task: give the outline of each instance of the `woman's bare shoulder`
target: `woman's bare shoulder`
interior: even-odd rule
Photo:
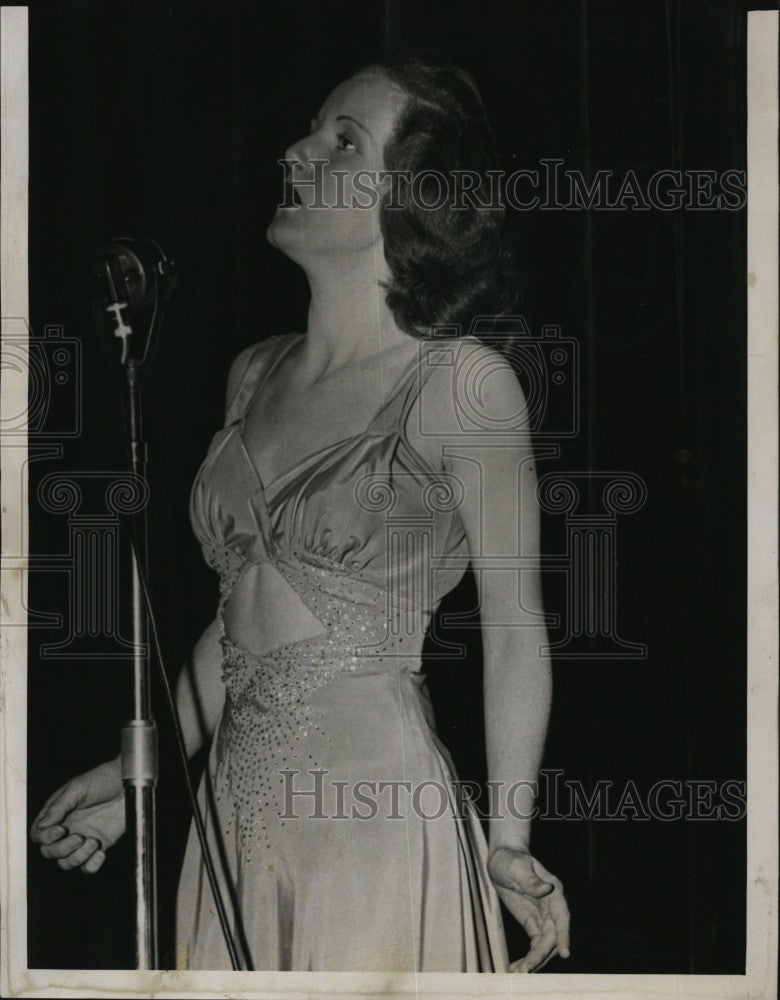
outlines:
[[[425,362],[431,369],[430,374],[423,380],[418,404],[437,433],[457,434],[478,429],[486,430],[495,428],[497,420],[502,425],[507,417],[525,408],[525,402],[520,384],[512,366],[499,351],[471,335],[429,346]]]
[[[266,365],[274,353],[276,347],[282,342],[298,336],[294,333],[272,335],[243,349],[232,362],[228,374],[226,394],[226,409],[229,415],[231,409],[242,390],[249,382],[254,380],[261,375]]]
[[[407,441],[433,470],[447,468],[447,462],[443,460],[444,448],[467,438],[471,446],[484,439],[484,434],[508,433],[523,426],[525,419],[525,400],[513,368],[501,353],[474,337],[466,336],[460,338],[444,339],[424,344],[421,353],[421,388],[409,410],[404,429]]]
[[[226,396],[229,402],[233,399],[245,381],[250,377],[260,373],[273,352],[275,345],[279,345],[281,341],[296,337],[295,333],[272,335],[262,340],[245,347],[236,357],[231,364],[228,375]]]

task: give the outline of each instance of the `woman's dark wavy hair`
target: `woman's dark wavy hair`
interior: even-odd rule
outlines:
[[[383,153],[387,171],[410,171],[413,176],[424,171],[436,171],[449,180],[448,190],[454,193],[453,171],[468,169],[481,177],[473,192],[476,206],[463,199],[464,207],[452,207],[452,196],[442,208],[428,209],[415,202],[432,205],[439,200],[439,184],[432,175],[420,179],[415,200],[411,184],[395,180],[394,202],[402,208],[389,208],[390,195],[386,195],[381,216],[385,253],[393,278],[386,284],[386,301],[401,329],[415,336],[431,336],[433,327],[455,327],[458,335],[468,334],[475,317],[506,314],[516,302],[518,281],[506,233],[503,207],[479,208],[479,204],[489,204],[487,171],[499,167],[499,152],[477,87],[471,76],[460,68],[420,55],[386,53],[366,61],[359,71],[380,73],[409,97]]]

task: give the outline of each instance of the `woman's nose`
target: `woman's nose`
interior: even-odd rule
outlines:
[[[285,158],[294,162],[292,165],[294,170],[300,172],[304,172],[309,169],[310,151],[308,143],[306,139],[302,139],[293,143],[287,150],[285,154]]]
[[[286,160],[299,161],[303,159],[300,149],[300,142],[299,141],[290,145],[286,150],[284,156]]]
[[[312,164],[313,159],[318,163],[327,162],[328,158],[322,147],[322,142],[318,141],[315,133],[311,133],[292,143],[288,148],[285,154],[286,159],[295,161],[291,166],[297,176],[308,177],[313,175],[315,168]]]

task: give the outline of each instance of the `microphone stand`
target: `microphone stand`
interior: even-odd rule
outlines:
[[[136,902],[136,955],[138,970],[158,969],[157,901],[155,800],[158,775],[158,752],[157,729],[151,712],[150,669],[147,610],[144,603],[141,576],[147,569],[147,518],[145,509],[135,516],[134,543],[131,550],[133,643],[134,647],[133,676],[133,717],[122,730],[121,739],[122,778],[125,787],[126,813],[129,819],[128,829],[134,845],[134,879]],[[128,408],[128,434],[133,473],[145,482],[147,462],[147,447],[142,438],[141,367],[135,359],[130,359],[124,369]]]
[[[131,555],[131,601],[133,644],[133,717],[121,730],[121,769],[129,834],[134,846],[134,880],[136,904],[136,950],[137,968],[144,971],[158,969],[158,951],[155,799],[158,776],[158,739],[151,707],[149,620],[144,595],[144,581],[148,579],[148,522],[145,508],[133,516]],[[148,455],[143,435],[141,386],[143,366],[152,353],[165,310],[165,304],[175,285],[175,265],[152,239],[142,238],[117,238],[102,248],[93,271],[93,305],[98,326],[105,334],[112,353],[121,344],[119,363],[123,369],[126,395],[127,433],[132,473],[145,483]]]
[[[181,725],[160,650],[148,586],[148,521],[145,507],[133,516],[133,539],[131,553],[134,662],[133,685],[134,716],[121,731],[121,767],[129,832],[135,849],[136,941],[137,968],[144,971],[158,969],[155,795],[158,776],[157,730],[151,711],[149,638],[151,633],[159,663],[163,688],[172,715],[186,785],[209,884],[233,970],[239,971],[242,967],[208,842],[207,832],[188,770],[188,762]],[[112,358],[125,370],[127,433],[132,473],[145,483],[148,454],[143,438],[141,380],[144,363],[151,358],[168,302],[177,282],[177,266],[150,237],[117,237],[100,249],[91,272],[94,319]]]

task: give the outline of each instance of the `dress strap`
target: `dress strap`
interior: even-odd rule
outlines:
[[[407,464],[411,461],[418,471],[436,480],[442,473],[442,469],[437,465],[431,465],[431,459],[419,451],[410,440],[407,431],[407,425],[411,411],[419,399],[423,389],[435,368],[444,366],[451,367],[453,346],[451,341],[446,343],[430,338],[423,342],[417,363],[409,381],[399,395],[394,410],[398,439],[404,446]]]
[[[276,338],[269,338],[276,343],[262,342],[251,356],[239,388],[230,407],[231,416],[235,412],[232,422],[238,422],[243,426],[248,412],[252,404],[272,373],[301,335],[292,335],[280,335]],[[265,363],[258,371],[257,359],[264,357]]]
[[[409,368],[399,379],[369,425],[368,432],[390,433],[402,429],[413,405],[431,373],[432,366],[428,359],[428,343],[423,343]]]
[[[436,366],[429,357],[430,351],[430,345],[426,343],[423,346],[411,383],[402,395],[399,422],[401,428],[405,427],[410,411],[420,395],[425,384]]]

